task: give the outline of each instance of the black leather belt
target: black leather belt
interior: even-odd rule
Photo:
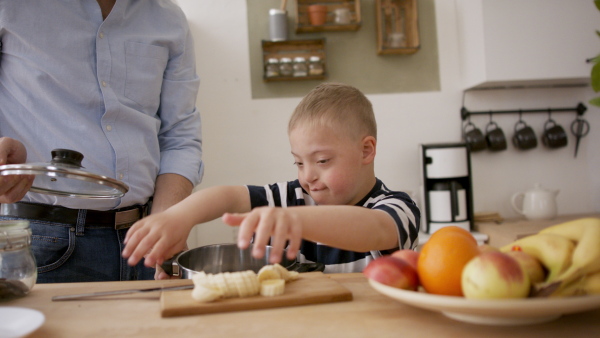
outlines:
[[[80,213],[80,209],[73,209],[57,206],[25,202],[19,202],[11,204],[0,204],[0,215],[5,216],[49,222],[71,224],[76,225]],[[146,204],[106,211],[90,210],[81,210],[85,212],[85,226],[108,227],[116,229],[122,229],[130,227],[134,223],[148,214],[150,202]]]

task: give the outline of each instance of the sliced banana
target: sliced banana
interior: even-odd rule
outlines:
[[[210,288],[205,287],[201,285],[195,285],[195,286],[192,292],[192,298],[197,301],[200,302],[211,302],[215,300],[220,298],[223,294],[219,292]]]
[[[280,295],[284,293],[285,285],[285,280],[283,279],[269,279],[261,282],[260,293],[263,296],[268,296],[268,297]]]
[[[200,302],[206,302],[213,301],[220,298],[245,297],[254,296],[260,294],[264,296],[275,296],[283,293],[286,281],[298,279],[298,272],[293,271],[289,271],[279,264],[265,266],[259,270],[258,274],[250,270],[238,272],[229,272],[214,274],[207,274],[204,272],[198,272],[192,276],[194,287],[192,294],[193,299]]]
[[[261,268],[258,273],[258,281],[261,282],[265,280],[274,279],[284,279],[284,276],[281,274],[279,269],[274,265],[266,265]]]

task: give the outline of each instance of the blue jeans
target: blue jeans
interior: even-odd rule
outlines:
[[[32,248],[38,268],[38,274],[37,283],[91,282],[154,279],[155,268],[148,268],[143,265],[143,260],[136,266],[129,266],[121,256],[125,236],[127,229],[116,230],[108,227],[80,226],[74,224],[54,223],[29,220],[32,233]],[[0,219],[16,219],[12,217],[0,216]]]

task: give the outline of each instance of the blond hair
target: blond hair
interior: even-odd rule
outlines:
[[[324,83],[317,86],[304,97],[293,112],[288,125],[288,133],[301,123],[307,123],[313,126],[325,126],[336,130],[340,130],[352,138],[358,139],[368,136],[377,137],[377,127],[371,102],[365,96],[362,92],[351,86],[338,83]]]

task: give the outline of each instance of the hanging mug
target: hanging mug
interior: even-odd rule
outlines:
[[[542,141],[544,145],[550,148],[559,148],[564,147],[568,144],[567,136],[566,132],[560,125],[556,124],[554,120],[550,119],[544,124],[544,132],[542,137]]]
[[[537,139],[535,133],[531,127],[527,125],[524,121],[520,120],[515,125],[513,138],[512,140],[515,147],[522,150],[534,149],[537,145]]]
[[[494,121],[490,121],[486,127],[486,141],[488,149],[492,151],[499,151],[507,149],[507,144],[505,135],[501,128]]]
[[[487,146],[485,137],[481,131],[481,130],[476,127],[473,123],[469,121],[463,128],[463,135],[464,139],[468,146],[471,151],[479,151],[485,149]]]

